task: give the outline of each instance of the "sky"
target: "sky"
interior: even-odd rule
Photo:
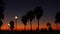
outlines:
[[[21,21],[22,15],[23,17],[25,13],[26,14],[28,11],[33,10],[35,10],[33,9],[37,7],[35,6],[42,6],[43,11],[44,10],[43,14],[44,13],[40,20],[40,28],[43,28],[41,27],[45,28],[46,27],[46,23],[49,22],[51,23],[53,30],[55,28],[56,30],[56,24],[54,23],[55,19],[55,16],[57,12],[60,12],[60,0],[4,0],[5,4],[6,3],[5,7],[4,16],[5,16],[3,21],[4,25],[2,27],[3,29],[8,28],[10,27],[6,24],[10,23],[11,20],[14,20],[15,23],[15,18],[13,17],[17,15],[18,16],[17,23],[19,25],[17,25],[19,29],[24,29],[24,26],[22,22]],[[33,21],[33,30],[35,26],[35,30],[37,27],[37,20],[35,18]],[[29,21],[26,27],[26,28],[30,29],[30,24]],[[5,26],[6,26],[6,27],[5,28]]]

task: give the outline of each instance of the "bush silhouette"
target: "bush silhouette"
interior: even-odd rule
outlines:
[[[50,23],[48,21],[47,25],[50,32],[53,31]]]
[[[10,21],[10,26],[11,32],[13,30],[14,26],[14,21]]]

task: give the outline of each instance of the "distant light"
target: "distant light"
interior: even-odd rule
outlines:
[[[10,25],[9,23],[8,26]]]
[[[17,15],[16,17],[15,15],[15,19],[18,19]]]

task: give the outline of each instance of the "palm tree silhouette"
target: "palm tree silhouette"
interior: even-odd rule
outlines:
[[[52,25],[48,22],[47,25],[49,27]]]
[[[28,19],[30,20],[31,29],[32,31],[32,20],[33,20],[35,16],[33,11],[32,10],[30,11],[26,14]]]
[[[0,19],[0,29],[1,31],[1,27],[3,23]]]
[[[26,15],[24,15],[21,20],[25,26],[24,25],[24,30],[25,30],[28,19]]]
[[[4,5],[3,0],[0,0],[0,31],[1,29],[2,23],[3,25],[2,19],[4,19],[4,13],[3,15],[4,11]]]
[[[36,7],[36,9],[34,11],[34,12],[36,16],[37,21],[38,19],[38,31],[39,29],[39,20],[43,14],[43,9],[42,11],[41,6],[40,6]]]
[[[49,22],[45,25],[48,26],[49,31],[52,31],[51,24]]]
[[[55,23],[58,25],[58,24],[56,23],[60,23],[60,12],[57,12],[56,16],[55,17]],[[58,27],[57,25],[57,30],[58,28]]]
[[[23,16],[21,21],[22,21],[25,26],[28,20],[30,20],[31,29],[32,31],[32,21],[35,17],[35,15],[38,21],[38,29],[39,27],[39,20],[40,18],[43,14],[43,9],[42,11],[41,7],[36,7],[36,8],[33,12],[32,10],[28,12],[27,13],[27,14]]]

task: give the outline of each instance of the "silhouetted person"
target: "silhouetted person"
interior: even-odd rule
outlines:
[[[0,34],[1,34],[1,27],[3,23],[2,21],[4,18],[4,13],[3,15],[4,11],[4,5],[3,0],[0,0]]]
[[[48,21],[47,25],[50,32],[53,31],[50,23]]]
[[[10,21],[10,25],[11,33],[13,33],[14,25],[14,21]]]
[[[38,21],[38,31],[39,29],[39,20],[43,15],[43,8],[42,10],[41,6],[37,6],[34,11],[36,18]]]
[[[55,22],[57,25],[57,30],[58,28],[58,24],[56,23],[60,23],[60,12],[57,12],[57,13],[55,17]]]

